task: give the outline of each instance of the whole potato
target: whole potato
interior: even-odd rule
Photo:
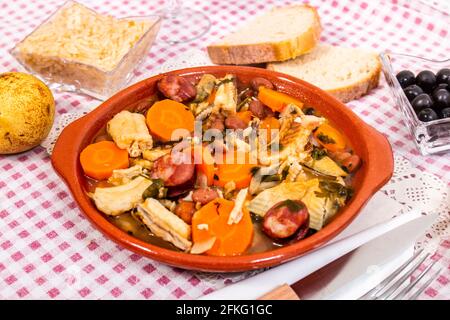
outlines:
[[[49,89],[45,84],[35,77],[31,75],[17,72],[0,73],[0,154],[11,154],[26,151],[40,144],[47,136],[53,124],[55,111],[55,104],[53,96]]]

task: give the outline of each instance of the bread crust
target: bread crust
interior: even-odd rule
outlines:
[[[302,7],[306,7],[313,11],[314,15],[314,22],[307,31],[291,39],[274,42],[268,42],[256,44],[226,45],[216,44],[212,44],[207,47],[208,54],[213,63],[218,64],[231,64],[235,65],[244,64],[255,64],[276,61],[284,61],[295,58],[312,50],[319,41],[322,29],[319,16],[315,8],[308,5],[302,5]]]
[[[369,93],[374,88],[378,87],[382,66],[379,57],[377,57],[377,64],[375,68],[370,72],[368,76],[364,78],[353,84],[337,88],[330,90],[324,90],[329,93],[335,97],[340,101],[344,103],[357,99]],[[266,67],[267,69],[279,72],[274,65],[269,63]]]

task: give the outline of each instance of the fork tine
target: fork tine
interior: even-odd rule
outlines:
[[[366,299],[370,299],[374,297],[384,288],[400,273],[413,261],[423,252],[423,249],[421,249],[410,258],[403,264],[399,267],[390,275],[371,290],[361,297],[359,298],[363,300]]]
[[[429,254],[428,252],[426,255],[413,264],[413,266],[404,274],[396,281],[388,287],[388,288],[384,293],[377,297],[375,298],[381,300],[387,299],[398,289],[401,284],[405,282],[406,279],[410,277],[413,272],[428,258]]]
[[[417,283],[428,273],[437,261],[438,260],[434,260],[431,264],[426,267],[414,280],[399,293],[394,297],[392,298],[395,300],[404,298],[407,293],[413,288],[414,288]]]
[[[419,296],[431,283],[433,281],[436,279],[442,270],[442,268],[441,268],[433,274],[429,280],[425,283],[411,296],[410,296],[408,300],[416,300]]]

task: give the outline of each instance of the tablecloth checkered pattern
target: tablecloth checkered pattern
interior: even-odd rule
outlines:
[[[213,281],[199,274],[169,267],[125,250],[104,237],[89,224],[77,207],[68,190],[52,169],[49,158],[44,149],[38,147],[26,153],[10,156],[0,156],[0,299],[26,298],[55,299],[97,298],[144,299],[191,299],[207,293],[229,283],[232,279],[224,275]],[[418,1],[365,1],[349,0],[339,1],[311,0],[310,4],[318,8],[323,27],[322,41],[334,45],[362,47],[421,55],[437,59],[449,58],[450,47],[448,14],[431,9]],[[159,39],[148,54],[144,62],[134,73],[140,78],[166,61],[192,48],[200,48],[232,31],[256,14],[273,7],[302,1],[266,0],[223,0],[219,1],[184,1],[185,6],[205,12],[212,19],[212,28],[206,35],[194,42],[174,45],[169,45]],[[450,155],[419,156],[383,79],[380,87],[367,96],[348,104],[357,114],[388,137],[395,151],[405,156],[419,168],[434,173],[450,184]],[[54,0],[0,0],[0,72],[21,70],[19,64],[9,55],[8,50],[41,23],[64,1]],[[83,0],[79,1],[99,12],[119,17],[151,14],[164,6],[164,1],[148,0]],[[55,93],[58,114],[75,111],[85,104],[93,102],[91,98],[68,93]],[[442,289],[450,280],[440,276],[421,298],[450,298]],[[448,241],[443,241],[441,256],[448,256],[450,249]],[[170,32],[189,33],[189,30],[178,30],[173,25]]]

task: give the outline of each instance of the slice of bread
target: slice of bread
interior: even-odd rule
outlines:
[[[294,5],[286,7],[275,8],[259,16],[235,32],[225,37],[218,42],[212,44],[207,47],[208,53],[213,63],[218,64],[254,64],[275,61],[283,61],[294,58],[313,49],[319,40],[321,29],[320,20],[318,15],[316,9],[307,5]]]
[[[372,89],[378,86],[381,69],[381,64],[377,53],[360,49],[350,48],[346,48],[320,44],[311,52],[295,59],[280,63],[269,63],[266,68],[294,76],[310,83],[330,93],[344,103],[360,97],[366,94]]]

